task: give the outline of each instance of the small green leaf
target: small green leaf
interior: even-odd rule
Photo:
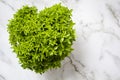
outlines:
[[[57,50],[58,48],[58,46],[57,46],[53,49]]]
[[[60,42],[63,42],[64,41],[64,37],[63,39],[62,37]]]
[[[61,52],[60,50],[59,55],[62,56],[62,51]]]

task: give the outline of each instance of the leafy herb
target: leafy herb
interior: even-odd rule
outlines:
[[[74,23],[73,22],[71,18],[72,14],[71,15],[72,10],[70,10],[66,7],[65,7],[60,4],[56,4],[51,7],[47,8],[39,12],[38,11],[36,7],[34,7],[24,6],[15,13],[13,19],[9,20],[8,28],[9,36],[9,40],[12,46],[13,50],[17,55],[17,56],[19,59],[20,63],[23,68],[27,68],[41,74],[48,70],[49,69],[56,68],[61,66],[61,62],[64,58],[70,54],[73,49],[72,48],[73,41],[75,40],[75,31],[73,28]]]

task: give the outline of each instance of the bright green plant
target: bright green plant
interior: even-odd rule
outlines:
[[[9,39],[12,46],[13,50],[17,55],[17,56],[19,59],[20,63],[23,68],[27,68],[41,74],[48,70],[49,69],[56,68],[61,66],[61,62],[64,58],[70,54],[73,49],[71,47],[75,38],[75,31],[73,28],[74,23],[73,22],[71,18],[72,13],[71,15],[72,10],[70,10],[66,7],[65,7],[60,4],[57,4],[45,9],[39,12],[37,11],[36,7],[34,7],[24,6],[15,13],[13,19],[9,20],[8,29],[9,35]]]

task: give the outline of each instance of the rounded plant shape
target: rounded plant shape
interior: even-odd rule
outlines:
[[[16,53],[18,58],[19,58],[20,63],[23,68],[27,68],[41,74],[42,73],[43,73],[49,69],[56,68],[61,66],[61,60],[62,60],[71,53],[72,49],[73,50],[71,46],[72,46],[73,42],[75,39],[75,31],[73,28],[74,23],[73,22],[71,18],[71,14],[72,10],[70,10],[66,7],[65,7],[60,4],[56,4],[51,7],[47,8],[39,12],[38,11],[36,7],[34,7],[24,6],[15,13],[14,16],[9,22],[8,26],[9,38],[11,44],[14,52]]]

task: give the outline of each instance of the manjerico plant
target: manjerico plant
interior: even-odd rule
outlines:
[[[56,4],[51,7],[47,8],[38,12],[37,8],[35,6],[31,7],[27,6],[24,6],[15,13],[13,18],[10,20],[9,21],[8,28],[9,36],[9,40],[14,51],[19,59],[20,63],[23,68],[27,68],[41,74],[48,70],[49,69],[56,68],[61,66],[61,62],[64,58],[70,54],[73,49],[72,48],[73,41],[75,40],[75,31],[73,28],[74,23],[73,22],[71,18],[72,14],[71,15],[72,10],[70,10],[66,7],[65,7],[60,4]]]

